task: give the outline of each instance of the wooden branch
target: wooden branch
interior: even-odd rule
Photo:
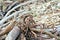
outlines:
[[[9,32],[10,31],[11,31],[15,24],[15,21],[13,21],[7,26],[6,27],[4,31],[3,29],[0,33],[0,37],[1,36]]]
[[[20,2],[17,1],[15,2],[10,5],[9,6],[7,10],[6,8],[7,13],[10,9],[11,11],[11,8],[16,4]]]
[[[16,26],[16,27],[13,28],[9,33],[5,40],[15,40],[19,34],[20,32],[20,28]]]
[[[6,23],[0,26],[2,28],[8,25],[9,24],[11,23],[9,22]]]
[[[50,36],[51,37],[55,38],[60,40],[60,37],[59,37],[55,35],[50,32],[43,30],[43,34],[44,33]],[[42,31],[35,28],[30,30],[32,30],[33,31],[40,32]]]
[[[0,26],[1,25],[6,21],[11,18],[16,14],[20,14],[18,13],[25,11],[23,10],[19,11],[18,11],[12,14],[7,17],[3,18],[0,22]]]
[[[13,3],[13,1],[4,1],[4,4],[9,4]]]
[[[28,1],[24,3],[22,3],[13,8],[9,11],[7,13],[5,16],[6,17],[14,10],[19,7],[27,4],[35,2],[37,0],[32,0],[34,1]]]
[[[18,11],[5,18],[4,18],[0,21],[0,25],[4,24],[3,23],[11,18],[16,15],[20,13],[21,13],[21,15],[28,13],[31,13],[31,11],[20,10],[22,11]],[[25,11],[25,12],[24,13],[24,11]],[[23,12],[23,13],[22,14],[22,12]]]

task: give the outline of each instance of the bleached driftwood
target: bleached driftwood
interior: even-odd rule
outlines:
[[[25,13],[23,9],[22,11],[18,11],[5,18],[4,18],[0,21],[0,25],[1,25],[6,21],[16,15],[20,13],[21,13],[21,15],[28,13],[31,13],[31,11],[25,11]],[[22,12],[23,12],[23,13],[22,14]]]
[[[3,28],[4,27],[8,25],[9,24],[11,23],[9,22],[6,23],[0,26],[1,27]]]
[[[16,27],[13,28],[9,33],[5,40],[15,40],[19,34],[20,32],[20,28],[16,26]]]
[[[35,2],[37,0],[32,0],[34,1],[28,1],[24,3],[22,3],[13,8],[9,11],[7,13],[4,18],[8,16],[12,11],[21,6],[31,3]]]
[[[15,5],[15,4],[19,2],[17,1],[13,3],[8,7],[7,11],[11,9],[11,7]]]
[[[1,25],[6,21],[14,16],[14,14],[20,14],[18,13],[25,11],[23,10],[19,11],[18,11],[12,14],[7,17],[3,18],[0,22],[0,26]]]
[[[12,1],[4,1],[4,4],[8,4],[9,3],[10,4],[14,2]]]

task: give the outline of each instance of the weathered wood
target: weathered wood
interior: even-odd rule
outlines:
[[[18,13],[25,11],[23,10],[19,11],[18,11],[12,14],[7,17],[3,18],[0,22],[0,26],[1,25],[6,21],[11,18],[16,14],[20,14]]]
[[[12,30],[15,24],[15,21],[13,21],[7,26],[6,27],[6,28],[0,32],[0,36],[1,36],[7,33]]]
[[[7,13],[5,16],[6,17],[14,10],[19,7],[23,5],[29,4],[35,2],[37,0],[32,0],[34,1],[28,1],[24,3],[22,3],[13,8],[9,11]]]
[[[12,4],[7,6],[5,10],[6,13],[10,10],[15,6],[16,6],[17,3],[18,6],[19,2],[17,1],[13,3]]]
[[[4,1],[4,4],[9,4],[13,3],[13,1]]]
[[[19,34],[20,32],[20,28],[16,26],[16,27],[13,28],[9,33],[5,40],[15,40]]]
[[[0,26],[1,28],[5,27],[11,23],[9,22],[6,23]]]

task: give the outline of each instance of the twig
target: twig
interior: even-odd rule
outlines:
[[[1,36],[9,32],[10,30],[11,32],[11,30],[14,26],[15,25],[15,21],[13,21],[7,26],[6,27],[4,31],[3,29],[0,33],[0,37]]]
[[[28,1],[24,3],[22,3],[13,8],[9,11],[7,13],[4,18],[8,16],[11,12],[12,11],[21,6],[31,3],[35,2],[37,0],[32,0],[34,1]]]
[[[9,4],[13,3],[13,1],[4,1],[4,4]]]
[[[13,28],[9,33],[5,40],[15,40],[19,34],[20,32],[19,26],[18,28],[17,26]]]
[[[17,1],[15,2],[10,5],[9,5],[8,9],[6,9],[7,12],[16,4],[19,2]]]
[[[36,33],[32,31],[31,31],[35,38],[37,37]]]

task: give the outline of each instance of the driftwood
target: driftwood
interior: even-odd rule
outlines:
[[[0,22],[0,25],[4,23],[6,21],[14,16],[14,14],[17,14],[15,13],[20,14],[18,13],[25,11],[23,10],[19,11],[18,11],[12,14],[7,17],[3,18]]]
[[[13,8],[9,11],[7,13],[5,16],[6,17],[14,10],[19,7],[27,4],[35,2],[37,0],[32,0],[34,1],[28,1],[24,3],[22,3]]]
[[[60,37],[59,37],[60,35],[59,35],[60,33],[58,33],[58,32],[60,32],[59,30],[60,30],[60,28],[59,29],[58,28],[56,30],[53,30],[53,29],[45,29],[45,26],[46,28],[52,28],[53,26],[57,26],[55,24],[59,24],[60,25],[60,15],[59,15],[60,13],[54,13],[57,10],[57,12],[59,12],[60,10],[59,11],[57,9],[55,10],[55,7],[54,7],[56,5],[57,6],[57,3],[55,4],[55,2],[52,1],[45,4],[42,3],[44,5],[40,5],[40,3],[37,0],[26,0],[26,3],[25,0],[24,1],[22,0],[23,2],[20,3],[21,0],[17,1],[16,2],[12,3],[13,1],[12,2],[11,1],[9,3],[11,2],[11,5],[4,12],[6,12],[6,14],[5,15],[3,15],[3,18],[0,20],[0,26],[2,30],[1,30],[1,32],[0,32],[0,37],[4,36],[5,34],[8,34],[6,35],[6,38],[4,37],[2,40],[37,40],[38,39],[38,40],[43,40],[43,38],[47,37],[46,38],[55,38],[60,40]],[[51,13],[48,12],[50,11],[50,9],[52,10]],[[30,10],[26,10],[26,9],[30,9]],[[57,18],[57,20],[53,20]],[[41,0],[42,2],[45,2]],[[16,3],[17,5],[15,5]],[[29,13],[31,13],[31,15]],[[37,15],[36,13],[38,13]],[[25,14],[27,14],[26,16]],[[10,22],[11,20],[12,22]],[[59,23],[56,22],[59,22]],[[42,23],[42,24],[39,24]],[[56,32],[57,32],[57,35]],[[50,4],[52,4],[50,5]],[[28,6],[30,6],[28,7]],[[41,7],[41,6],[43,6]],[[50,6],[52,6],[50,7]],[[46,13],[44,14],[44,13]],[[45,16],[47,16],[45,17]],[[55,16],[57,16],[55,17]],[[47,24],[45,25],[45,24]],[[42,37],[44,37],[42,38]],[[47,2],[47,1],[46,2]],[[18,3],[18,4],[17,3]],[[54,5],[54,6],[53,6]],[[21,8],[21,9],[20,9]],[[55,10],[55,11],[54,11]],[[41,14],[40,13],[41,13]],[[48,13],[49,13],[49,14]],[[24,15],[25,15],[25,16]],[[58,15],[59,15],[59,16]],[[36,18],[35,17],[36,17]],[[13,20],[13,21],[12,20]],[[52,27],[51,27],[52,26]],[[45,35],[46,34],[46,35]],[[56,34],[56,35],[55,35]],[[5,39],[4,38],[5,38]]]
[[[6,27],[6,28],[0,32],[0,36],[1,36],[9,32],[10,30],[11,32],[11,28],[12,30],[15,24],[15,21],[13,21],[7,26]]]
[[[14,16],[16,16],[16,14],[20,14],[21,12],[21,15],[29,13],[31,13],[31,11],[27,11],[27,12],[24,10],[20,10],[22,11],[18,11],[8,16],[9,17],[4,18],[0,21],[0,25],[1,25],[6,21],[13,17]],[[24,11],[25,11],[25,12],[24,13]],[[22,12],[23,12],[23,13],[22,14]]]
[[[4,4],[9,4],[13,3],[13,1],[4,1]]]
[[[7,12],[17,3],[19,2],[17,1],[13,3],[6,9],[7,11]]]
[[[11,23],[9,22],[6,23],[0,26],[1,28],[5,27],[9,24]]]
[[[15,40],[19,34],[20,30],[19,27],[17,27],[17,26],[13,28],[9,33],[5,40]]]

